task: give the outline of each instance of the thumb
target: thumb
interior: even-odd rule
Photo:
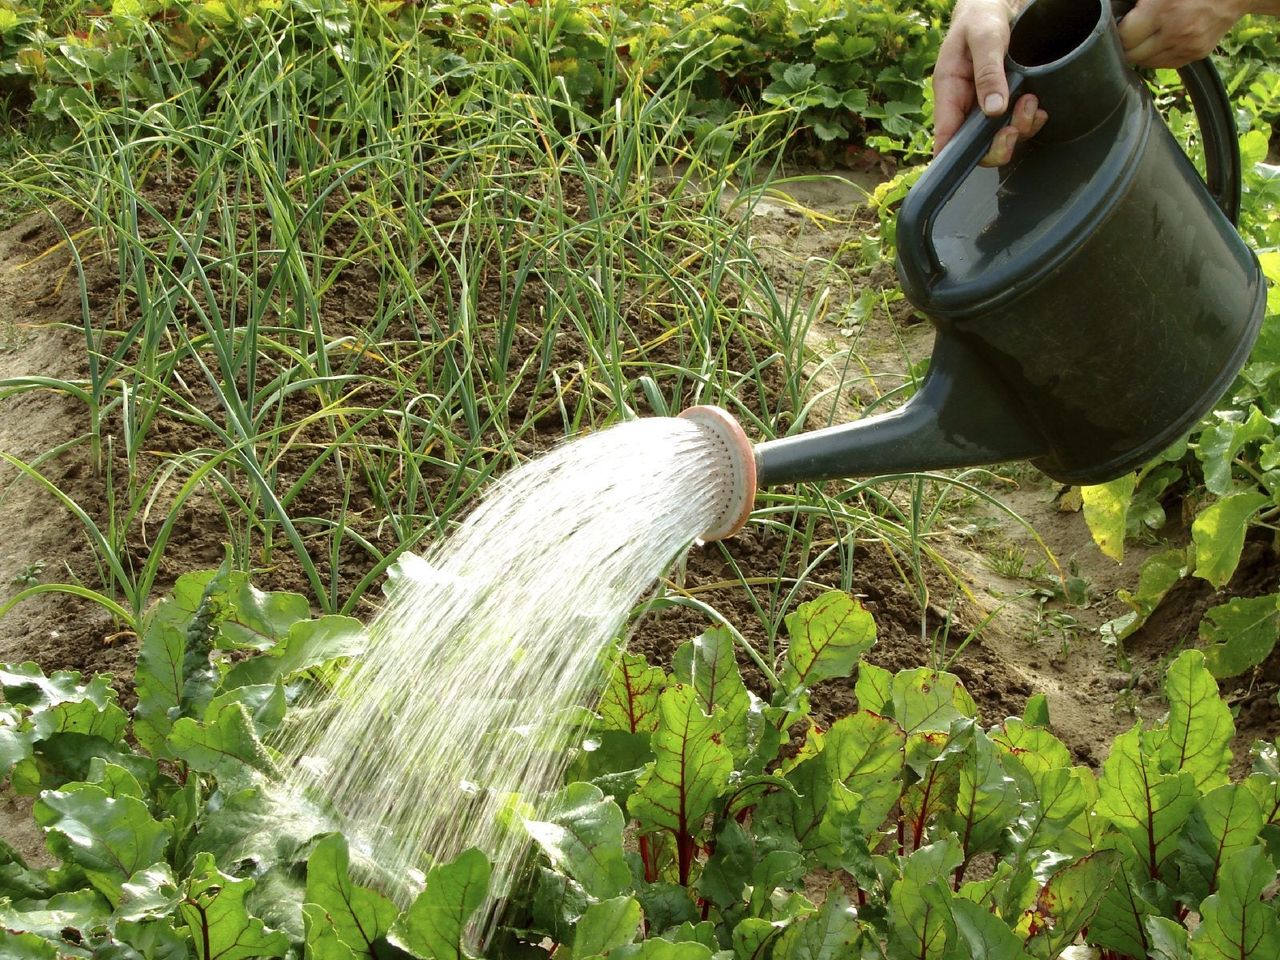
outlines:
[[[987,115],[998,115],[1006,111],[1009,93],[1004,67],[1004,58],[1009,42],[1009,25],[994,19],[972,30],[969,44],[974,73],[974,79],[978,105]]]

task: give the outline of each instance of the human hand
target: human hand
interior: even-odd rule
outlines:
[[[948,32],[940,48],[933,78],[935,130],[935,155],[949,142],[975,104],[979,104],[988,116],[998,116],[1006,111],[1009,92],[1003,64],[1010,37],[1010,22],[1019,3],[1015,0],[958,0]],[[985,165],[1000,165],[1008,162],[1017,143],[1035,134],[1045,123],[1047,116],[1033,95],[1023,95],[1017,102],[1009,125],[997,134],[988,153],[981,162]]]
[[[1155,68],[1177,68],[1209,55],[1221,39],[1240,18],[1256,7],[1250,0],[1140,0],[1119,22],[1119,34],[1129,60],[1139,66]],[[1265,12],[1262,6],[1257,6],[1258,12]]]

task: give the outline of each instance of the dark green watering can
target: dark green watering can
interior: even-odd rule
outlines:
[[[1033,92],[1050,117],[1042,130],[998,170],[977,166],[1006,118],[988,118],[976,111],[909,192],[898,218],[899,274],[908,300],[931,317],[938,331],[929,371],[918,394],[894,413],[758,445],[754,455],[759,485],[948,468],[1028,458],[1057,481],[1081,484],[1105,482],[1133,469],[1190,430],[1227,389],[1247,358],[1262,319],[1266,291],[1257,260],[1232,227],[1239,207],[1239,159],[1230,103],[1215,70],[1204,60],[1180,71],[1198,119],[1207,159],[1207,185],[1166,129],[1141,78],[1126,64],[1110,4],[1100,0],[1033,0],[1014,23],[1006,65],[1012,97]]]

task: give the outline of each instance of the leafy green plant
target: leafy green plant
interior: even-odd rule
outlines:
[[[925,668],[890,673],[861,659],[876,641],[871,616],[846,594],[830,593],[797,608],[787,619],[789,642],[767,703],[743,685],[729,632],[715,628],[681,647],[669,672],[621,653],[569,781],[534,818],[513,798],[509,828],[526,832],[536,847],[525,882],[513,893],[483,953],[487,956],[641,956],[777,958],[809,956],[1054,958],[1080,937],[1112,956],[1255,957],[1278,936],[1275,905],[1260,896],[1277,875],[1272,849],[1280,827],[1280,774],[1274,745],[1257,745],[1254,772],[1240,783],[1227,780],[1233,723],[1199,652],[1185,651],[1166,673],[1169,716],[1155,727],[1136,726],[1116,740],[1100,776],[1078,765],[1050,731],[1043,697],[1032,697],[1023,716],[982,728],[972,700],[954,676]],[[475,849],[431,869],[403,911],[386,896],[408,878],[377,878],[376,865],[360,864],[361,887],[350,845],[324,822],[279,801],[270,735],[286,725],[296,696],[333,658],[357,654],[365,638],[358,623],[334,616],[312,620],[300,596],[260,593],[226,569],[187,576],[147,617],[133,715],[122,710],[107,679],[42,673],[32,664],[0,669],[0,759],[14,789],[37,796],[34,815],[60,865],[35,870],[5,847],[0,872],[0,943],[15,956],[235,957],[471,957],[489,865]],[[823,730],[807,716],[812,688],[854,671],[859,709]]]

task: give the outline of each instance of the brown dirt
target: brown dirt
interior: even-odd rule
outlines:
[[[1124,670],[1096,633],[1097,625],[1121,612],[1114,589],[1132,585],[1149,547],[1135,547],[1119,566],[1095,550],[1079,513],[1063,510],[1058,489],[1027,467],[991,475],[990,488],[1036,530],[1044,542],[979,500],[959,501],[927,542],[941,557],[916,584],[894,546],[851,530],[819,530],[852,556],[853,590],[875,615],[880,637],[870,660],[895,669],[938,662],[942,633],[951,652],[978,626],[977,636],[948,662],[976,699],[985,723],[1021,712],[1030,693],[1047,693],[1054,727],[1082,763],[1101,764],[1109,740],[1140,716],[1155,720],[1164,709],[1157,693],[1161,663],[1193,638],[1203,608],[1228,596],[1274,589],[1280,570],[1270,544],[1253,543],[1235,583],[1218,595],[1196,580],[1179,585],[1153,620],[1127,646],[1132,665]],[[856,317],[850,310],[862,290],[890,291],[891,271],[860,269],[852,252],[874,220],[858,209],[866,184],[828,177],[789,184],[753,208],[751,227],[762,260],[794,303],[817,306],[807,340],[823,355],[855,355],[859,377],[842,388],[831,415],[844,420],[905,380],[907,365],[929,355],[931,328],[903,302],[881,298]],[[0,378],[27,375],[82,379],[86,373],[77,275],[59,230],[38,216],[0,234]],[[0,621],[0,661],[37,660],[43,667],[113,672],[126,699],[137,643],[97,607],[61,594],[29,599]],[[0,465],[0,603],[17,591],[25,574],[40,581],[76,577],[95,588],[101,581],[80,527],[52,497],[7,465]],[[754,526],[727,544],[695,548],[671,577],[672,584],[710,603],[762,650],[784,649],[776,595],[716,585],[740,572],[747,577],[795,576],[808,562],[790,551],[787,538]],[[361,473],[342,469],[323,453],[332,440],[319,419],[304,423],[323,403],[315,393],[292,393],[284,421],[302,425],[278,461],[277,490],[302,482],[293,515],[324,518],[344,509],[352,527],[380,551],[395,545]],[[42,391],[0,400],[0,450],[29,461],[84,434],[84,408],[57,391]],[[363,321],[376,309],[384,267],[351,253],[359,238],[341,223],[324,238],[328,256],[344,261],[321,309],[326,333],[351,335],[358,356]],[[208,518],[222,515],[207,493],[185,507],[159,565],[158,591],[183,571],[216,565],[232,532]],[[546,348],[548,363],[566,372],[565,403],[593,402],[569,372],[587,361],[581,337],[568,330],[544,344],[538,303],[531,296],[519,303],[518,349],[531,356]],[[1260,672],[1225,691],[1240,711],[1238,745],[1278,733],[1277,664],[1275,657]],[[88,466],[81,442],[40,463],[40,471],[96,518],[106,517],[106,482]],[[564,434],[550,384],[524,381],[517,387],[513,417],[548,412],[515,446],[522,455],[533,454]],[[658,661],[709,624],[699,613],[681,607],[650,616],[631,642]],[[100,255],[93,233],[76,233],[91,309],[128,315],[137,305],[119,293],[112,264]],[[677,343],[659,338],[671,316],[637,296],[621,307],[635,339],[627,345],[650,360],[674,359]],[[347,595],[375,560],[352,539],[345,539],[332,572],[326,547],[316,558],[340,598]],[[171,419],[154,425],[146,454],[157,463],[218,439]],[[268,589],[310,590],[286,549],[267,555],[255,542],[255,582]],[[824,723],[854,708],[852,683],[832,680],[814,692],[815,715]],[[385,401],[378,358],[362,355],[348,366],[364,403]],[[126,560],[141,565],[153,547],[158,521],[141,516],[129,531]],[[209,407],[214,396],[190,357],[174,370],[189,402]],[[797,600],[840,585],[840,562],[832,556],[810,571]],[[188,176],[150,188],[157,209],[170,216],[194,181]],[[1088,600],[1073,604],[1044,596],[1054,574],[1088,586]],[[992,557],[1023,550],[1029,567],[1047,557],[1038,576],[998,572]],[[744,371],[759,360],[756,344],[739,340],[727,345],[730,365]],[[442,494],[452,471],[432,466],[424,470],[427,498]],[[406,317],[384,335],[408,347],[419,334]],[[495,270],[480,295],[481,310],[503,303]],[[128,466],[118,445],[107,454],[118,487]],[[427,275],[423,295],[429,301],[447,294]],[[269,228],[245,219],[240,231],[263,231],[263,247],[270,245]],[[462,214],[445,203],[431,215],[443,223]],[[323,524],[303,525],[303,534],[321,543]],[[69,230],[80,231],[79,219],[61,211]],[[760,688],[755,668],[744,660],[744,673]],[[392,422],[371,425],[391,440]],[[151,509],[163,518],[167,490]],[[273,265],[266,260],[257,269],[261,284]],[[189,307],[174,322],[194,324]],[[745,397],[757,409],[769,398]]]

